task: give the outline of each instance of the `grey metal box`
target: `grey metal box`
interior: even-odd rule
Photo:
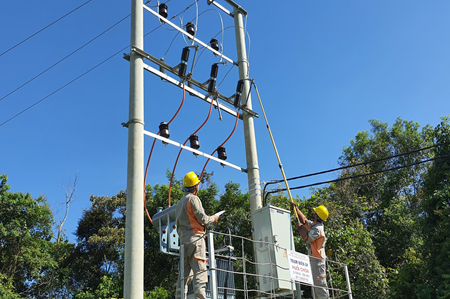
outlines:
[[[152,216],[154,228],[158,229],[160,237],[160,252],[178,255],[180,250],[179,239],[176,228],[176,218],[175,214],[176,204],[164,210],[162,208],[158,208],[156,214]]]
[[[294,250],[294,242],[291,221],[290,211],[286,210],[270,205],[257,210],[252,213],[254,228],[255,241],[262,241],[255,243],[255,253],[257,262],[260,264],[258,274],[264,276],[259,278],[259,290],[266,292],[274,291],[278,293],[292,289],[291,279],[287,257],[285,249]]]

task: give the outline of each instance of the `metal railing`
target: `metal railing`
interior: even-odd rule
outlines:
[[[209,264],[208,262],[209,282],[207,288],[207,298],[216,299],[280,298],[278,297],[298,299],[314,298],[314,285],[279,277],[280,271],[289,271],[289,268],[281,267],[270,260],[266,263],[254,261],[248,253],[258,246],[262,245],[264,249],[269,251],[269,257],[271,250],[288,250],[269,242],[251,240],[244,237],[212,231],[202,237],[207,237]],[[329,298],[347,298],[352,299],[351,286],[348,273],[347,265],[326,259],[327,279],[327,289],[329,293]],[[182,281],[181,298],[184,299],[184,281],[189,277],[183,277],[184,254],[183,256],[184,245],[181,245],[180,252],[180,278]],[[258,287],[259,281],[269,280],[273,288],[269,291],[263,291]],[[230,240],[230,244],[217,249],[215,245],[220,238]],[[257,274],[257,269],[262,266],[266,267],[270,267],[270,275]],[[218,267],[216,263],[216,260],[225,260],[232,264],[232,267]],[[280,285],[281,280],[290,284],[290,288],[276,289],[274,285]],[[232,284],[228,285],[222,281],[223,277],[229,278],[233,275]],[[310,260],[318,259],[310,256]],[[192,296],[188,292],[188,299]],[[216,277],[221,276],[219,280]]]

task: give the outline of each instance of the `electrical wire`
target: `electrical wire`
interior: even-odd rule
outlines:
[[[38,34],[56,23],[69,15],[74,12],[88,3],[92,1],[93,0],[90,0],[82,4],[68,13],[64,15],[58,19],[46,26],[30,36],[20,42],[19,43],[0,54],[0,57],[12,50],[23,43],[30,39]]]
[[[315,186],[325,184],[333,183],[346,180],[362,177],[373,175],[396,170],[421,164],[430,162],[436,160],[450,157],[450,153],[446,155],[440,156],[413,163],[388,169],[369,173],[365,174],[356,175],[354,176],[327,181],[320,182],[296,187],[290,188],[292,190],[301,189]],[[288,189],[276,189],[270,191],[266,193],[265,198],[269,194],[285,191]]]
[[[64,85],[35,103],[29,106],[18,113],[12,117],[0,124],[0,127],[4,125],[15,118],[43,101],[59,91],[64,88],[68,86],[82,77],[90,72],[103,64],[111,59],[116,55],[120,53],[126,49],[129,48],[130,44],[101,62],[95,66],[69,82]],[[160,26],[156,27],[152,30],[144,35],[144,37],[145,37],[152,33],[161,27],[163,25],[158,25]],[[173,17],[172,18],[176,17],[176,15]],[[189,8],[189,7],[185,9],[185,10]]]
[[[0,127],[4,125],[13,119],[35,106],[59,91],[68,86],[82,77],[98,67],[106,62],[121,52],[129,47],[130,46],[127,46],[109,57],[90,69],[77,77],[46,96],[23,110],[12,117],[0,124]]]
[[[220,87],[220,86],[224,81],[225,79],[234,67],[235,65],[233,64],[232,66],[225,75],[224,77],[220,83],[220,84],[217,85],[216,88]]]
[[[131,14],[128,15],[104,31],[74,51],[49,67],[45,70],[15,89],[1,98],[0,97],[0,101],[1,101],[9,96],[22,88],[28,84],[48,71],[57,65],[71,56],[91,43],[122,22],[130,16]]]
[[[180,148],[178,155],[175,162],[174,167],[172,172],[171,177],[169,188],[168,197],[168,202],[169,208],[171,205],[171,190],[173,182],[173,179],[176,167],[181,153],[183,149],[184,148]],[[210,117],[214,101],[212,99],[208,115],[207,117],[200,127],[193,133],[190,136],[197,133],[206,123]],[[189,140],[189,136],[183,144],[184,146]]]
[[[398,154],[383,158],[378,159],[371,161],[363,162],[355,164],[332,169],[313,173],[308,174],[290,178],[287,179],[288,181],[298,179],[314,176],[328,173],[355,167],[366,165],[383,161],[403,156],[408,155],[426,150],[437,147],[450,144],[450,142],[447,142],[438,144],[414,150],[403,153]],[[267,185],[272,184],[276,184],[284,181],[282,180],[272,180],[268,182],[267,182],[265,187],[263,188],[265,189]]]
[[[224,29],[223,20],[221,14],[215,9],[208,9],[199,14],[196,18],[197,19],[203,14],[209,11],[215,11],[219,15],[221,22],[221,26],[222,30],[213,37],[214,39],[218,34],[222,33],[222,37],[221,48],[222,49],[221,53],[221,55],[222,53],[220,62],[222,62],[223,56],[223,47],[224,33]],[[226,28],[230,28],[235,26],[230,26]],[[194,19],[190,21],[191,23]]]
[[[173,43],[180,32],[178,31],[172,40],[167,50],[161,59],[164,59],[167,54],[169,51]]]
[[[187,10],[195,4],[196,6],[196,19],[195,32],[197,32],[198,26],[197,28],[198,22],[198,0],[195,0],[195,2],[186,8],[182,13],[183,14],[181,18],[180,16],[180,28],[183,28],[183,24],[184,14]],[[183,39],[188,46],[190,44],[185,40],[185,36],[183,33]],[[194,45],[194,39],[192,39],[191,46]]]
[[[215,152],[216,152],[218,148],[224,145],[231,137],[234,133],[237,126],[237,125],[239,118],[239,112],[238,112],[236,117],[236,121],[234,127],[232,131],[226,140],[218,147],[212,152],[211,156],[213,156]],[[209,163],[210,159],[211,158],[208,158],[204,166],[200,175],[200,182],[202,178],[202,177],[208,163]]]
[[[152,145],[147,162],[145,171],[144,180],[144,206],[145,212],[147,217],[153,226],[153,222],[148,212],[147,206],[146,203],[146,196],[145,191],[146,181],[149,165],[153,150],[157,139],[155,138]],[[178,109],[174,115],[168,123],[168,125],[173,121],[178,114],[180,110],[184,103],[185,99],[185,85],[183,82],[183,94],[182,101]],[[159,135],[161,133],[158,131],[157,135]]]

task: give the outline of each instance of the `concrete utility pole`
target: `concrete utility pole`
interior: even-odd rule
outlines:
[[[261,192],[259,168],[258,161],[253,116],[243,110],[243,120],[245,143],[247,167],[247,171],[249,190],[250,203],[251,213],[262,207]],[[247,14],[244,10],[232,1],[226,1],[235,7],[234,12],[234,18],[236,39],[237,53],[238,57],[239,77],[240,80],[245,80],[241,99],[242,104],[246,104],[246,107],[251,110],[252,108],[251,95],[249,94],[250,88],[250,81],[244,79],[248,79],[248,65],[245,42],[245,32],[243,22],[243,13]]]
[[[143,184],[144,166],[144,136],[143,132],[144,126],[143,118],[144,120],[143,71],[143,58],[135,51],[131,50],[130,61],[130,86],[129,109],[128,132],[128,155],[127,178],[126,222],[125,239],[124,297],[124,299],[143,299],[144,255],[144,227],[143,200],[144,188]],[[143,8],[141,0],[132,0],[131,15],[131,47],[135,47],[139,49],[143,49]]]

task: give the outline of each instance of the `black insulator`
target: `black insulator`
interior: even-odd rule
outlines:
[[[161,122],[159,126],[160,137],[161,136],[165,138],[169,138],[170,137],[169,128],[169,124],[166,122]]]
[[[210,44],[213,49],[217,51],[219,51],[219,45],[218,41],[214,38],[212,38],[210,42]]]
[[[191,35],[194,36],[195,34],[195,25],[190,22],[189,21],[186,25],[186,32]]]
[[[212,77],[217,78],[218,74],[218,63],[217,65],[216,63],[212,65],[210,75]]]
[[[193,134],[189,137],[190,143],[190,147],[194,149],[196,149],[200,148],[199,139],[198,141],[198,136],[194,134]]]
[[[181,60],[186,62],[186,64],[189,58],[190,51],[189,47],[184,47],[182,53]]]
[[[236,92],[234,102],[234,106],[237,108],[239,105],[241,98],[244,82],[244,80],[239,80],[238,83],[236,90]]]
[[[187,68],[187,64],[189,57],[190,50],[189,47],[185,47],[182,52],[181,61],[178,73],[178,76],[182,78],[185,77]]]
[[[224,147],[222,146],[221,146],[217,148],[218,158],[222,160],[226,160],[227,158],[226,151]]]
[[[182,63],[179,68],[178,76],[181,78],[185,77],[187,68],[187,64],[184,64]]]
[[[168,14],[168,8],[166,4],[164,3],[163,3],[159,5],[159,13],[162,17],[167,18]]]
[[[210,93],[214,92],[215,87],[216,83],[216,81],[218,73],[218,66],[217,64],[213,64],[211,68],[210,78],[208,88],[208,92]]]

